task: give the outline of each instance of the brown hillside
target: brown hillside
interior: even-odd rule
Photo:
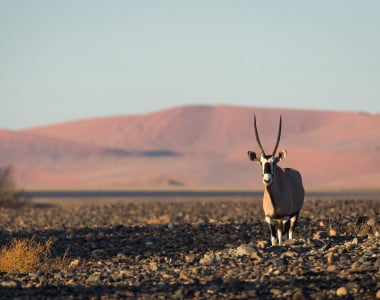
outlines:
[[[380,115],[346,112],[313,111],[225,106],[184,106],[138,116],[122,116],[97,118],[68,122],[20,131],[0,131],[0,160],[2,164],[9,162],[30,173],[34,168],[38,169],[40,174],[56,174],[71,184],[117,186],[155,185],[182,184],[187,185],[260,186],[259,170],[255,164],[248,161],[245,153],[248,149],[257,151],[253,128],[253,114],[256,113],[260,136],[266,152],[271,152],[277,133],[279,115],[282,114],[283,124],[280,148],[288,149],[288,156],[283,165],[298,168],[303,174],[305,185],[312,187],[377,187],[380,180],[377,159],[380,153]],[[50,185],[51,180],[46,180],[39,174],[39,183],[29,181],[30,185]],[[28,180],[23,180],[22,184],[28,184]]]
[[[26,130],[26,132],[105,147],[111,147],[129,149],[147,149],[168,148],[187,151],[211,150],[212,145],[222,147],[227,151],[240,148],[248,143],[250,138],[254,141],[253,130],[253,113],[257,115],[259,131],[264,144],[268,143],[270,149],[277,131],[279,114],[283,116],[283,129],[282,142],[304,147],[322,147],[328,151],[355,150],[364,150],[372,152],[380,151],[374,147],[379,146],[373,139],[380,139],[380,114],[372,115],[360,113],[276,109],[224,106],[184,106],[139,116],[109,117],[89,119],[64,123]]]

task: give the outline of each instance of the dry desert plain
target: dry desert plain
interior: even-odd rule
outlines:
[[[380,195],[379,191],[363,192],[309,193],[306,198],[294,239],[281,246],[271,246],[268,230],[264,222],[260,196],[255,192],[250,196],[220,196],[206,197],[182,196],[135,198],[35,199],[30,207],[19,210],[0,208],[0,245],[5,245],[13,239],[28,239],[33,237],[42,243],[52,238],[51,257],[63,260],[62,268],[39,269],[33,272],[20,272],[0,273],[0,298],[33,299],[339,299],[373,299],[380,297]]]

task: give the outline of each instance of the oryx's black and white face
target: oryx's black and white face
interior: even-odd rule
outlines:
[[[281,133],[281,124],[282,120],[280,115],[279,129],[276,143],[271,155],[266,155],[259,138],[256,122],[256,116],[254,116],[254,124],[256,139],[261,152],[259,156],[253,151],[248,151],[248,156],[251,161],[256,161],[260,164],[262,171],[262,177],[264,185],[269,185],[272,183],[274,176],[277,163],[281,160],[285,158],[286,154],[285,150],[281,151],[277,157],[275,155],[279,144]]]
[[[286,155],[286,150],[282,150],[277,157],[270,155],[261,154],[258,156],[255,152],[251,151],[248,151],[248,156],[251,161],[257,161],[259,164],[261,168],[262,172],[262,178],[263,182],[265,185],[269,185],[272,183],[275,173],[276,166],[279,161],[284,159]]]

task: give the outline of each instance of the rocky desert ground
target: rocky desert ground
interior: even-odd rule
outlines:
[[[36,202],[31,206],[20,210],[0,208],[0,246],[6,245],[13,239],[28,239],[34,236],[37,241],[52,240],[51,255],[63,261],[62,267],[23,273],[16,270],[0,273],[0,299],[15,299],[339,299],[380,299],[380,197],[362,198],[341,197],[308,197],[305,202],[295,234],[295,239],[282,246],[271,246],[268,229],[263,221],[263,215],[260,198],[213,199],[209,198],[134,199],[70,200]]]

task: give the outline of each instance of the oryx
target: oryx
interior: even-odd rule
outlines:
[[[265,152],[260,141],[256,123],[256,117],[254,114],[254,125],[256,140],[261,152],[259,156],[254,151],[248,151],[248,156],[251,161],[256,161],[260,164],[262,172],[262,179],[264,184],[263,207],[265,216],[265,220],[268,224],[270,231],[272,245],[276,245],[277,241],[280,246],[287,237],[292,240],[294,230],[297,222],[300,210],[303,204],[305,194],[300,173],[297,170],[289,168],[282,168],[278,166],[278,162],[285,159],[287,151],[282,149],[276,157],[276,152],[278,147],[281,135],[281,129],[282,119],[280,118],[277,140],[273,150],[268,156]],[[277,238],[276,235],[276,226],[277,228]]]

